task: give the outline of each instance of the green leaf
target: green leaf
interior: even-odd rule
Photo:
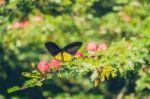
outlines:
[[[111,73],[112,78],[114,78],[118,75],[114,72]]]
[[[26,77],[30,77],[31,75],[31,73],[26,72],[22,72],[22,75]]]
[[[24,77],[31,78],[40,78],[40,74],[37,73],[39,72],[30,73],[26,72],[22,72],[22,74]]]
[[[20,90],[20,87],[19,86],[15,86],[13,87],[12,87],[8,89],[7,90],[8,93],[10,93]]]
[[[35,85],[40,86],[44,85],[43,84],[42,82],[39,82]]]
[[[37,79],[32,79],[25,81],[24,85],[27,86],[29,86],[34,84],[39,80]]]

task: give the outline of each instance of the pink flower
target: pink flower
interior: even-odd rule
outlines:
[[[29,25],[30,24],[28,20],[26,20],[20,23],[22,23],[22,28],[23,28]]]
[[[41,16],[36,16],[32,19],[36,22],[39,22],[43,20]]]
[[[82,52],[78,51],[77,52],[75,55],[76,58],[79,58],[84,56]]]
[[[95,42],[91,42],[89,43],[88,43],[87,47],[88,53],[93,54],[96,52],[98,47],[96,43]]]
[[[49,63],[47,61],[43,60],[44,61],[40,61],[38,64],[38,68],[43,74],[49,71]]]
[[[99,51],[106,50],[108,47],[106,43],[102,43],[98,45],[98,47],[97,51]]]
[[[22,22],[14,22],[16,23],[12,24],[12,28],[14,29],[23,28],[29,25],[29,21],[27,20],[26,20]]]
[[[97,47],[98,47],[96,43],[94,42],[90,42],[89,44],[88,42],[87,49],[89,51],[95,51],[93,52],[97,51]]]
[[[57,69],[61,67],[61,62],[60,61],[56,59],[52,59],[50,65],[51,63],[51,68],[56,68]]]
[[[131,17],[129,15],[125,15],[122,17],[123,21],[128,22],[129,22],[131,21]]]
[[[13,29],[22,28],[22,26],[21,22],[14,22],[16,23],[12,24],[12,27]]]

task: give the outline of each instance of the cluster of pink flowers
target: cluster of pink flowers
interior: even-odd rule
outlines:
[[[47,72],[51,71],[53,69],[59,69],[61,66],[61,62],[59,60],[53,59],[52,59],[50,63],[47,61],[43,60],[38,63],[38,67],[37,68],[44,74]]]
[[[99,52],[103,50],[106,50],[108,47],[106,43],[101,43],[99,44],[94,42],[90,42],[89,44],[88,42],[87,49],[87,50],[90,55],[92,55],[96,52]]]
[[[22,28],[23,28],[29,25],[31,23],[27,20],[20,22],[16,22],[11,25],[11,28],[15,29]]]
[[[44,75],[47,71],[48,72],[54,69],[58,69],[61,68],[61,61],[58,60],[53,58],[50,62],[50,63],[47,61],[43,60],[38,63],[38,67],[37,67]],[[78,51],[75,55],[76,59],[77,58],[83,57],[83,53]]]
[[[28,24],[31,24],[29,20],[25,20],[20,22],[18,21],[13,23],[11,26],[12,29],[17,29],[24,28],[28,26],[30,25]],[[43,20],[41,16],[34,16],[33,19],[34,20],[32,21],[39,22]]]

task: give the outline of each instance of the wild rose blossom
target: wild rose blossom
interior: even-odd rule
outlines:
[[[48,62],[44,60],[42,62],[41,60],[38,64],[38,67],[37,68],[44,74],[49,71],[49,66],[50,66]]]

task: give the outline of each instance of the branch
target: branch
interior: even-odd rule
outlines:
[[[127,87],[129,83],[129,80],[126,80],[125,83],[125,85],[121,90],[117,97],[117,99],[122,99],[124,95],[127,90]]]

